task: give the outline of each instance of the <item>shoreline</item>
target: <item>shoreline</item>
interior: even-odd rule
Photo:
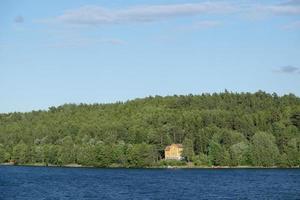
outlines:
[[[25,166],[32,167],[44,167],[65,168],[91,168],[98,169],[96,168],[103,169],[300,169],[300,166],[287,167],[275,166],[263,167],[265,166],[159,166],[139,167],[135,167],[115,166],[104,167],[90,166],[86,166],[77,164],[59,165],[48,164],[48,165],[42,163],[28,164],[20,164],[4,163],[0,163],[0,166],[20,166],[27,167]]]

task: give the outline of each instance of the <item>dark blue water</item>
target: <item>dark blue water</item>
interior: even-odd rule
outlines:
[[[300,169],[103,169],[81,168],[66,168],[34,167],[0,166],[0,200],[14,200],[23,199],[27,200],[42,199],[48,200],[55,199],[87,199],[91,200],[98,199],[170,199],[174,200],[193,199],[300,199]]]

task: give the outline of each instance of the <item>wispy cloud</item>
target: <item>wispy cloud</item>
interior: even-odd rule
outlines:
[[[199,30],[211,28],[215,28],[220,26],[223,24],[219,21],[211,20],[205,20],[201,21],[198,21],[192,24],[188,25],[179,26],[178,29],[181,30]]]
[[[282,15],[300,15],[300,1],[298,0],[294,0],[292,1],[287,1],[279,4],[267,5],[261,5],[257,7],[257,11],[262,13],[265,14]]]
[[[117,9],[110,9],[98,6],[86,6],[71,10],[66,11],[61,15],[55,18],[54,20],[60,22],[72,24],[92,24],[92,25],[113,23],[134,22],[146,22],[159,20],[169,18],[183,16],[191,16],[205,14],[221,14],[230,13],[236,10],[235,6],[228,3],[216,2],[206,2],[202,3],[196,3],[176,4],[154,5],[148,5],[131,7],[127,8]]]
[[[0,50],[5,47],[7,47],[7,44],[0,43]]]
[[[23,23],[24,21],[24,20],[23,16],[19,15],[20,16],[16,16],[14,19],[14,22],[17,23]]]
[[[296,29],[300,29],[300,19],[299,21],[295,21],[287,24],[283,26],[283,29],[290,30]]]
[[[289,0],[287,1],[286,1],[280,4],[283,5],[300,5],[300,0]]]
[[[293,66],[289,65],[287,66],[283,66],[278,69],[275,70],[275,72],[284,73],[291,74],[300,73],[300,68],[298,67]]]
[[[129,7],[113,8],[104,7],[96,5],[84,6],[78,8],[66,10],[60,15],[52,18],[36,20],[37,22],[70,25],[67,27],[79,27],[87,25],[119,24],[154,22],[163,20],[183,17],[204,16],[209,20],[194,24],[188,29],[199,29],[215,27],[220,25],[220,23],[210,20],[209,17],[218,15],[222,16],[231,15],[245,16],[248,18],[258,20],[273,16],[300,16],[300,0],[288,0],[277,3],[264,2],[245,0],[236,1],[230,0],[223,0],[221,1],[210,1],[198,3],[157,4],[155,5],[138,5]],[[282,27],[285,29],[291,29],[299,27],[297,22]]]
[[[96,45],[110,44],[113,45],[122,45],[126,44],[125,41],[118,39],[100,39],[92,38],[78,37],[80,38],[75,38],[67,39],[52,43],[49,45],[47,45],[47,47],[56,48],[79,48],[91,46]]]

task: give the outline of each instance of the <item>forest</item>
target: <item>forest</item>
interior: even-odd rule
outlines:
[[[206,93],[195,95],[154,96],[109,104],[67,104],[43,110],[21,113],[20,112],[0,114],[0,163],[13,162],[17,164],[36,164],[64,166],[70,164],[76,164],[84,166],[107,167],[154,167],[171,165],[216,166],[224,166],[299,167],[300,163],[300,98],[292,94],[280,96],[275,93],[271,94],[261,91],[253,93],[236,93],[225,91],[221,93]],[[164,148],[171,143],[183,144],[185,161],[164,161]]]

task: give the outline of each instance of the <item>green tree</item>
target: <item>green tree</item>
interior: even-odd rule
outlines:
[[[218,166],[224,166],[229,165],[229,161],[230,157],[229,153],[220,143],[213,141],[210,143],[209,150],[209,157],[212,164]]]
[[[112,153],[112,146],[104,144],[103,142],[100,142],[96,144],[95,149],[96,165],[100,167],[106,167],[110,166],[113,162]]]
[[[25,163],[29,161],[29,149],[27,145],[22,141],[17,144],[17,145],[13,147],[13,152],[12,159],[16,161],[16,162],[21,164]]]
[[[206,154],[200,153],[202,154],[197,155],[193,157],[193,161],[196,166],[210,166],[211,164],[209,158]]]
[[[45,162],[44,150],[42,145],[36,145],[34,146],[33,147],[33,153],[32,158],[33,162],[40,163]]]
[[[300,138],[292,138],[288,143],[286,151],[287,162],[289,166],[299,166],[300,164]]]
[[[126,146],[124,142],[122,141],[121,141],[117,144],[113,145],[112,157],[113,163],[117,165],[118,166],[125,166],[126,164],[127,159],[125,154],[126,150]]]
[[[74,146],[75,146],[73,141],[71,137],[70,136],[66,136],[61,140],[61,144],[58,149],[58,164],[59,162],[62,166],[63,165],[69,164],[76,163],[76,154]]]
[[[152,145],[148,145],[144,143],[140,144],[135,144],[129,147],[127,151],[128,161],[129,165],[135,167],[141,167],[150,166],[154,164],[157,159],[157,155]]]
[[[51,164],[59,164],[59,153],[58,151],[59,149],[57,145],[47,144],[45,145],[43,145],[43,149],[44,161],[46,165]]]
[[[294,125],[300,129],[300,110],[299,112],[295,112],[291,117],[291,119],[290,117],[291,121]]]
[[[4,147],[1,143],[0,145],[0,163],[3,163],[7,161],[7,157],[6,156],[7,152],[6,152]]]
[[[95,145],[90,144],[87,144],[79,146],[79,148],[77,152],[77,160],[78,164],[84,165],[87,166],[91,166],[96,165],[96,149]]]
[[[183,157],[185,157],[189,163],[192,159],[194,155],[194,149],[193,140],[188,138],[185,138],[184,142],[183,143],[183,153],[182,151]]]
[[[160,161],[163,157],[165,147],[171,143],[185,143],[187,158],[195,163],[214,165],[264,165],[299,166],[299,122],[300,98],[292,94],[280,96],[260,91],[253,93],[234,93],[225,91],[220,93],[195,95],[153,96],[128,101],[105,104],[67,104],[56,107],[52,107],[47,111],[35,111],[23,113],[0,113],[0,140],[2,154],[0,159],[7,161],[14,159],[20,163],[43,162],[47,164],[54,164],[63,165],[71,163],[93,166],[149,166],[167,162]],[[258,136],[260,132],[265,132],[269,136]],[[171,162],[175,164],[183,164],[186,162]]]
[[[246,165],[248,160],[249,145],[248,144],[244,142],[240,142],[240,143],[235,144],[230,147],[230,151],[231,164],[235,166]]]
[[[273,135],[263,132],[257,132],[253,137],[252,139],[251,152],[252,161],[253,165],[258,166],[273,166],[277,164],[279,156],[279,151],[275,143],[275,138]]]

